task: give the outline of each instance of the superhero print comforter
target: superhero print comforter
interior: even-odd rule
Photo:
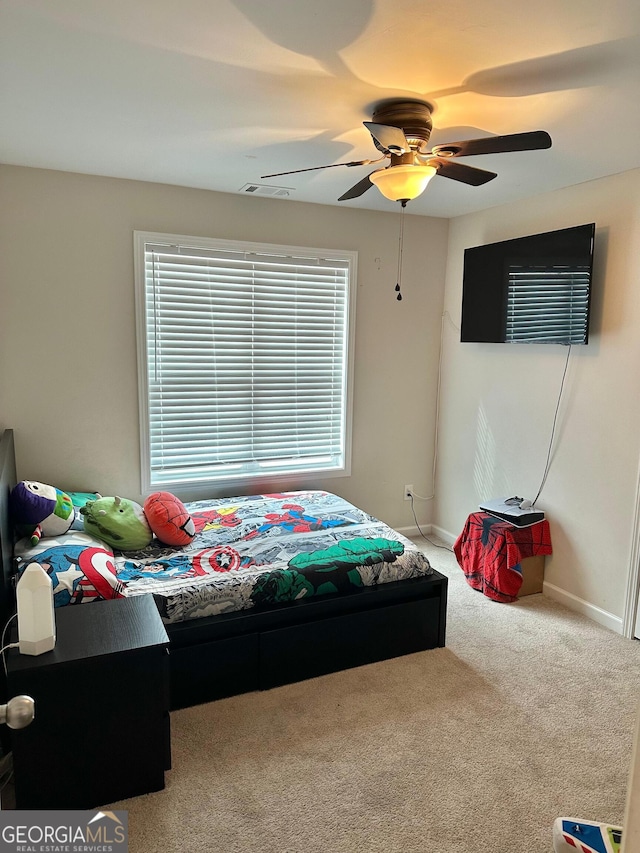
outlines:
[[[251,608],[267,608],[314,596],[353,593],[364,587],[432,574],[428,559],[404,536],[336,495],[322,491],[291,492],[193,502],[186,504],[196,527],[196,536],[189,546],[178,549],[165,546],[155,540],[149,547],[137,552],[115,553],[117,579],[124,584],[128,595],[153,593],[165,623],[172,623]]]

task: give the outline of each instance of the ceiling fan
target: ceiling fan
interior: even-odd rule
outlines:
[[[373,171],[340,196],[339,201],[357,198],[375,184],[384,196],[405,206],[407,202],[421,194],[433,176],[437,175],[473,186],[480,186],[497,177],[496,173],[457,162],[454,158],[487,154],[545,149],[551,147],[552,141],[547,131],[536,131],[481,138],[437,145],[428,150],[432,127],[432,105],[425,101],[392,99],[380,103],[374,110],[371,122],[362,122],[371,134],[375,146],[382,155],[376,159],[367,159],[296,170],[261,176],[265,178],[342,166],[350,167],[375,164],[389,157],[390,162],[387,166]]]

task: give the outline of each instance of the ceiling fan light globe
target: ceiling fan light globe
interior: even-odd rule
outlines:
[[[430,180],[436,173],[436,168],[429,165],[406,165],[391,166],[373,173],[369,176],[370,181],[375,184],[379,191],[387,198],[392,201],[409,200],[416,198],[425,190]]]

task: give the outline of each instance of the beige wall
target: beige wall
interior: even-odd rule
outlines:
[[[395,301],[399,211],[391,206],[388,214],[270,199],[251,198],[169,186],[25,168],[1,166],[0,179],[0,426],[15,429],[19,478],[40,480],[70,490],[92,490],[140,499],[140,477],[132,235],[133,229],[359,251],[352,476],[290,485],[318,485],[341,494],[396,527],[413,526],[410,504],[402,500],[403,484],[412,483],[419,494],[430,495],[439,345],[448,221],[406,215],[402,303]],[[430,503],[416,504],[420,521],[430,521]]]
[[[640,257],[640,171],[633,171],[451,221],[445,304],[450,321],[445,324],[442,391],[435,524],[455,536],[480,500],[516,494],[534,498],[542,478],[557,399],[567,352],[566,347],[460,344],[459,325],[464,247],[596,221],[595,268],[590,345],[572,348],[548,479],[538,503],[550,518],[554,555],[547,562],[545,592],[617,629],[623,616],[628,572],[640,449],[640,292],[637,262]]]

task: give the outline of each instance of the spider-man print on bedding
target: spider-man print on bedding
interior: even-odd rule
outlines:
[[[309,532],[317,530],[321,530],[344,525],[345,521],[341,519],[323,519],[305,513],[305,508],[299,504],[283,503],[282,508],[283,512],[266,513],[264,523],[245,538],[257,537],[274,529],[278,528],[286,532]]]
[[[532,556],[552,554],[549,524],[546,519],[529,527],[519,528],[486,513],[478,512],[469,516],[461,533],[454,545],[454,552],[470,586],[496,601],[511,602],[515,600],[522,584],[521,560]]]

